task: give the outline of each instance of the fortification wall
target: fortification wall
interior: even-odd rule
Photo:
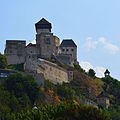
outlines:
[[[53,63],[46,61],[42,60],[44,61],[39,62],[38,66],[37,67],[37,73],[40,74],[44,74],[44,78],[51,81],[53,84],[58,84],[56,83],[62,84],[63,82],[68,83],[69,81],[68,77],[68,73],[67,70],[66,70],[61,67],[60,67],[57,65]]]

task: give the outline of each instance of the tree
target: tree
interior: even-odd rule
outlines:
[[[33,77],[28,75],[29,76],[22,76],[22,74],[18,73],[13,75],[12,75],[7,78],[6,82],[6,86],[7,90],[11,93],[10,94],[14,93],[15,97],[20,98],[21,96],[22,98],[25,93],[29,98],[32,104],[34,103],[38,96],[39,92],[39,87]]]
[[[71,87],[64,83],[65,84],[59,85],[58,83],[57,88],[57,94],[63,98],[68,99],[73,99],[75,96],[75,92]]]
[[[0,52],[0,68],[2,69],[7,68],[8,64],[7,65],[7,60],[4,54],[3,56]]]
[[[95,78],[95,74],[96,74],[94,70],[93,69],[89,69],[88,74],[89,76],[93,78],[94,76]]]

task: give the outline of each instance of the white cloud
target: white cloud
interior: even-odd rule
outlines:
[[[82,67],[87,73],[90,68],[93,69],[93,67],[89,62],[85,61],[81,61],[80,64],[81,68]]]
[[[104,67],[100,67],[96,66],[98,67],[93,67],[93,65],[90,65],[92,64],[87,61],[82,61],[81,60],[80,65],[87,73],[89,70],[89,69],[93,69],[96,73],[96,76],[100,78],[103,77],[104,77],[104,73],[106,69]]]
[[[94,69],[96,73],[96,76],[102,78],[100,77],[104,77],[104,73],[106,69],[103,67],[98,67],[94,68]]]
[[[119,48],[115,45],[106,41],[107,40],[103,37],[101,37],[100,39],[99,37],[99,41],[98,39],[99,43],[101,43],[108,52],[112,54],[116,54],[119,50]]]
[[[92,37],[88,37],[86,42],[85,46],[89,52],[91,49],[95,49],[96,47],[96,41],[94,41],[93,42]]]
[[[91,38],[93,37],[88,37],[86,42],[85,46],[88,50],[89,52],[91,49],[95,49],[98,45],[102,45],[102,46],[107,52],[111,54],[115,54],[119,51],[119,47],[118,46],[113,44],[109,42],[103,37],[97,38],[99,39],[95,41]]]

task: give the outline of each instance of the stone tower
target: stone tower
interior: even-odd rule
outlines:
[[[77,61],[77,46],[72,39],[64,39],[61,44],[60,46],[61,50],[61,52],[62,54],[70,56],[71,60],[72,63],[76,63]]]
[[[51,29],[52,27],[51,22],[50,24],[47,20],[46,21],[43,17],[39,22],[35,24],[36,30],[36,34],[37,32],[36,37],[36,44],[38,57],[45,58],[51,58],[51,57],[53,54],[56,55],[58,54],[60,41],[58,37],[54,36],[52,32],[51,34]]]
[[[105,77],[111,76],[110,75],[110,73],[108,69],[106,69],[106,71],[104,73]]]
[[[20,64],[25,62],[25,51],[26,41],[24,40],[6,40],[6,47],[4,52],[6,56],[8,64],[8,65],[15,64]]]

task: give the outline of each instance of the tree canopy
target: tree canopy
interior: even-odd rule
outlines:
[[[7,65],[7,60],[4,54],[3,56],[0,52],[0,69],[2,69],[7,68],[8,64]]]

